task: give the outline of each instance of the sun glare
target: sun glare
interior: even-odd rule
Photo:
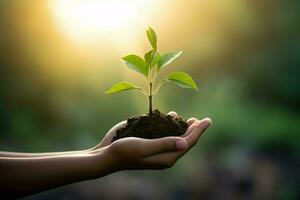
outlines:
[[[118,35],[123,29],[135,27],[142,23],[147,26],[151,5],[153,1],[151,0],[49,0],[49,7],[56,19],[61,29],[76,40],[83,41],[92,41],[104,34],[111,34]]]

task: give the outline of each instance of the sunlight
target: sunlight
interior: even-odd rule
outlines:
[[[84,42],[93,41],[102,36],[100,34],[111,34],[116,36],[120,36],[121,32],[127,28],[131,29],[142,23],[147,26],[147,21],[150,16],[151,10],[150,12],[151,6],[156,1],[146,0],[49,0],[49,7],[62,31],[69,35],[74,39],[80,42]],[[157,2],[155,4],[157,7]]]

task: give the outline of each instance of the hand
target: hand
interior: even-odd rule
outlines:
[[[0,158],[0,172],[1,176],[0,183],[0,192],[1,196],[6,196],[10,198],[15,198],[47,190],[56,187],[80,181],[102,177],[111,173],[122,170],[131,169],[162,169],[170,167],[182,156],[195,145],[202,134],[211,125],[211,120],[207,118],[200,121],[194,118],[190,118],[187,122],[189,126],[185,134],[180,137],[167,137],[156,139],[146,139],[131,137],[120,139],[111,143],[112,139],[115,135],[118,128],[126,125],[125,121],[120,123],[111,129],[106,135],[100,144],[91,149],[85,151],[50,153],[31,156],[27,155],[7,155]],[[170,112],[171,115],[177,116],[176,112]]]
[[[121,122],[115,126],[106,134],[101,143],[94,147],[93,150],[100,149],[107,146],[106,151],[109,155],[109,156],[113,161],[115,167],[119,169],[116,170],[133,169],[162,169],[171,167],[174,163],[194,146],[197,142],[200,137],[204,132],[211,124],[211,121],[208,117],[200,121],[194,118],[190,118],[187,122],[189,127],[185,134],[180,137],[167,137],[156,139],[146,139],[131,137],[120,139],[112,143],[112,139],[116,134],[116,130],[122,127],[126,126],[126,121]],[[169,115],[177,116],[177,113],[173,112],[170,112]]]
[[[148,157],[144,159],[143,160],[144,165],[145,164],[152,169],[161,169],[168,168],[174,165],[178,159],[179,159],[186,153],[195,145],[196,145],[199,139],[205,131],[212,123],[211,119],[209,118],[205,118],[201,120],[199,120],[195,118],[191,118],[187,120],[188,128],[185,134],[182,135],[182,137],[187,143],[187,148],[181,151],[167,152],[162,153]],[[177,113],[172,111],[173,112],[167,113],[176,117],[178,117]]]
[[[117,124],[110,129],[106,134],[100,143],[93,148],[93,149],[97,149],[107,146],[111,144],[114,136],[116,136],[116,134],[117,130],[126,126],[127,122],[126,120],[124,121],[123,121]]]

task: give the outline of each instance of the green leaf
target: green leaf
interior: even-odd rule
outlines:
[[[197,86],[195,82],[191,76],[186,73],[182,72],[174,72],[170,74],[169,74],[166,79],[168,81],[173,82],[179,86],[185,88],[189,88],[193,89],[198,90]]]
[[[148,39],[153,49],[156,50],[157,48],[157,39],[155,31],[150,27],[148,27],[146,31]]]
[[[160,61],[158,63],[158,69],[160,69],[164,67],[169,64],[182,54],[182,51],[176,51],[178,52],[173,52],[167,53],[162,56],[161,57]]]
[[[144,56],[144,58],[149,65],[151,66],[153,59],[153,50],[151,50],[147,52]]]
[[[145,61],[140,57],[136,55],[132,54],[130,55],[128,55],[122,58],[125,62],[129,68],[134,70],[145,75],[146,76],[148,76],[149,70],[149,66],[146,61]]]
[[[150,66],[151,67],[152,67],[160,61],[161,57],[159,53],[153,50],[152,50],[148,52],[144,55],[144,57],[146,61]]]
[[[137,86],[134,85],[134,84],[127,82],[119,82],[121,83],[117,83],[112,86],[109,90],[105,91],[105,94],[113,94],[128,90],[136,89],[141,90],[141,88]]]

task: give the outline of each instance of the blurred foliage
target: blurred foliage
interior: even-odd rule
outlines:
[[[164,179],[170,199],[180,198],[193,199],[191,195],[221,200],[220,196],[210,196],[206,189],[210,186],[214,188],[212,192],[225,195],[223,199],[236,199],[215,185],[214,179],[219,180],[218,184],[228,189],[236,188],[240,191],[248,193],[242,188],[256,188],[260,186],[262,192],[253,196],[263,199],[299,199],[300,127],[299,129],[300,113],[300,3],[296,0],[281,0],[205,1],[189,0],[187,1],[172,1],[166,12],[158,13],[159,20],[153,17],[148,23],[156,29],[162,50],[182,49],[184,53],[172,68],[189,72],[198,82],[200,93],[184,90],[168,84],[164,86],[154,100],[154,106],[165,112],[174,110],[186,118],[193,116],[200,118],[210,116],[214,123],[212,127],[201,140],[199,145],[172,169],[158,174],[156,178],[160,181],[160,177],[168,175],[168,180]],[[67,35],[60,31],[48,8],[46,1],[33,1],[1,0],[0,5],[0,142],[1,150],[18,151],[56,151],[88,148],[97,143],[110,127],[130,116],[147,112],[147,100],[141,95],[133,93],[108,97],[104,95],[104,90],[117,80],[126,79],[137,80],[135,72],[120,71],[124,66],[119,58],[128,51],[127,47],[116,46],[109,42],[109,32],[92,44],[82,45],[70,40]],[[130,45],[130,49],[136,48],[138,54],[150,48],[145,41],[143,30],[149,25],[145,23],[144,27],[135,27],[135,31],[142,34]],[[48,197],[63,197],[63,192],[55,189]],[[269,183],[264,181],[274,177],[272,189],[268,190]],[[194,180],[198,188],[186,188],[189,183]],[[207,181],[208,186],[204,187],[202,181],[190,178],[197,177]],[[154,186],[150,175],[147,187]],[[250,187],[248,179],[254,180],[255,187]],[[136,175],[132,174],[127,179],[134,182]],[[119,181],[118,176],[114,175],[111,180]],[[247,177],[242,174],[251,169]],[[243,177],[237,181],[234,177]],[[260,178],[255,179],[253,174]],[[110,181],[107,177],[104,181]]]

